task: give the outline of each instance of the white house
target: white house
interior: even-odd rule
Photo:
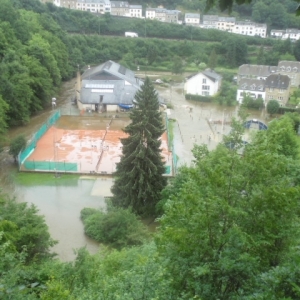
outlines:
[[[156,15],[156,8],[146,8],[146,13],[145,17],[151,19],[155,19]]]
[[[188,77],[184,87],[185,93],[188,94],[206,96],[212,96],[216,94],[219,90],[221,86],[222,76],[213,71],[208,69],[200,73],[192,75]]]
[[[192,13],[186,13],[185,16],[185,24],[188,25],[193,25],[197,26],[200,25],[200,14]]]
[[[217,29],[222,30],[222,31],[233,32],[233,28],[234,28],[236,20],[234,17],[218,17]]]
[[[200,25],[201,28],[212,29],[217,29],[218,27],[218,19],[219,19],[218,15],[203,15],[203,20],[201,24]]]
[[[241,22],[236,22],[235,25],[232,30],[233,33],[251,36],[259,36],[263,38],[265,38],[267,33],[267,25],[265,24],[260,24],[252,22],[246,21],[239,21]]]
[[[132,17],[138,18],[142,18],[142,6],[140,5],[129,5],[129,16]]]
[[[254,99],[261,99],[265,102],[265,80],[263,79],[254,79],[244,78],[240,80],[238,87],[236,99],[240,104],[244,101],[243,100],[244,96],[248,96]]]

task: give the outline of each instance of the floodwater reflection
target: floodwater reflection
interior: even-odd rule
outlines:
[[[61,184],[58,177],[55,184],[35,186],[17,186],[17,201],[31,203],[38,207],[40,214],[45,216],[45,220],[49,228],[49,231],[52,238],[60,242],[53,247],[52,251],[58,254],[58,257],[63,261],[69,261],[74,260],[75,256],[74,250],[85,246],[90,253],[96,253],[99,247],[98,243],[88,238],[84,233],[83,223],[80,220],[80,211],[85,207],[105,209],[106,206],[104,198],[109,191],[112,183],[112,178],[86,178],[82,177],[77,179],[72,179]]]

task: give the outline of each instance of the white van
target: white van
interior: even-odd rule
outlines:
[[[136,38],[138,37],[138,34],[134,32],[125,32],[125,37],[129,37]]]

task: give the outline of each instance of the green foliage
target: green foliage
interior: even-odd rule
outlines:
[[[289,104],[296,105],[294,106],[299,106],[300,104],[300,89],[298,89],[294,91],[293,92],[290,97],[289,102]]]
[[[49,255],[49,248],[56,243],[50,237],[48,229],[42,216],[37,215],[38,210],[34,205],[28,207],[26,203],[17,203],[13,200],[8,199],[1,194],[0,203],[0,219],[14,223],[10,230],[13,230],[13,239],[10,239],[16,249],[17,252],[21,253],[26,248],[27,261],[34,259],[38,259]],[[15,232],[14,226],[17,226],[17,235]]]
[[[117,170],[115,174],[115,181],[111,190],[113,194],[112,203],[116,206],[127,208],[132,208],[133,212],[142,215],[155,215],[155,207],[160,198],[160,193],[166,184],[166,178],[163,176],[165,169],[161,154],[161,136],[165,130],[163,124],[163,120],[159,108],[158,96],[150,79],[147,76],[144,84],[135,96],[135,108],[131,111],[130,116],[131,122],[124,130],[129,136],[121,141],[123,147],[123,151],[120,163],[117,164]]]
[[[272,115],[277,113],[280,107],[280,106],[277,100],[271,100],[269,101],[268,102],[266,108],[268,113]]]
[[[251,97],[246,95],[246,96],[243,97],[242,105],[245,107],[255,109],[262,109],[264,106],[264,100],[262,98],[254,99]]]
[[[95,209],[85,208],[81,211],[81,218],[84,224],[86,234],[99,242],[106,244],[118,249],[128,246],[138,245],[142,244],[145,239],[147,239],[148,233],[146,228],[143,224],[132,212],[126,209],[111,207],[106,213]]]
[[[24,136],[23,135],[19,135],[12,140],[10,144],[9,154],[11,154],[14,158],[15,162],[17,159],[18,155],[22,149],[23,150],[26,146],[27,142]]]
[[[231,142],[237,146],[232,150],[220,145],[214,150],[209,152],[206,146],[195,146],[193,151],[195,158],[195,166],[183,169],[184,173],[173,181],[163,193],[165,214],[160,219],[161,231],[157,238],[160,254],[168,260],[168,274],[173,279],[172,285],[176,293],[174,298],[187,299],[197,298],[202,299],[241,299],[240,294],[243,290],[243,299],[255,295],[257,278],[285,262],[286,255],[298,241],[299,233],[298,199],[300,190],[295,181],[294,172],[298,163],[291,159],[293,155],[289,152],[293,147],[297,148],[294,143],[295,133],[291,126],[287,126],[282,132],[282,127],[290,123],[285,119],[282,124],[272,126],[266,131],[262,131],[244,150],[243,157],[238,154],[243,144],[242,139],[243,127],[242,123],[234,121],[232,131],[223,143]],[[287,148],[282,148],[286,144],[290,144]]]
[[[232,80],[227,81],[225,77],[222,81],[220,92],[216,95],[214,97],[214,101],[222,105],[226,105],[231,106],[235,104],[236,104],[236,94],[237,88],[234,84],[233,86]]]
[[[212,101],[212,97],[208,96],[195,95],[191,94],[185,94],[185,99],[187,100],[191,100],[203,102],[210,102]]]
[[[184,71],[184,67],[182,61],[180,57],[174,57],[173,62],[172,69],[172,73],[175,74],[182,74]]]

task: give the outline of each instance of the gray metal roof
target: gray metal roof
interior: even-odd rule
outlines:
[[[126,1],[111,1],[111,7],[118,8],[128,8],[129,6],[128,2]]]
[[[203,15],[203,21],[218,21],[219,17],[218,15]]]
[[[235,17],[220,17],[219,16],[218,21],[223,22],[231,22],[235,23],[236,19]]]
[[[300,71],[300,62],[298,61],[281,61],[278,63],[279,71],[279,72],[283,72],[288,73],[288,72],[295,73],[299,73]]]
[[[129,8],[132,9],[142,9],[142,5],[129,5]]]
[[[238,87],[238,89],[242,90],[259,91],[264,92],[265,90],[265,80],[261,79],[252,79],[244,78],[240,80]]]
[[[185,18],[196,18],[200,19],[200,14],[192,13],[186,13],[185,16]]]
[[[290,84],[290,79],[287,75],[275,74],[271,74],[273,75],[268,76],[266,80],[265,81],[265,87],[267,88],[284,89],[288,89],[288,88]]]
[[[206,70],[201,73],[203,74],[210,79],[215,82],[216,81],[218,81],[222,79],[222,76],[211,70]]]
[[[103,104],[109,104],[113,105],[122,104],[132,104],[135,94],[143,84],[143,81],[135,77],[134,73],[130,70],[112,61],[108,61],[103,64],[85,71],[82,76],[82,87],[80,93],[81,102],[85,104],[100,104],[100,96],[103,96]],[[109,79],[100,79],[103,77]]]
[[[249,76],[266,77],[270,75],[271,74],[276,72],[278,67],[276,66],[259,65],[255,65],[245,64],[241,66],[240,65],[238,72],[239,75],[241,76],[245,75]]]

